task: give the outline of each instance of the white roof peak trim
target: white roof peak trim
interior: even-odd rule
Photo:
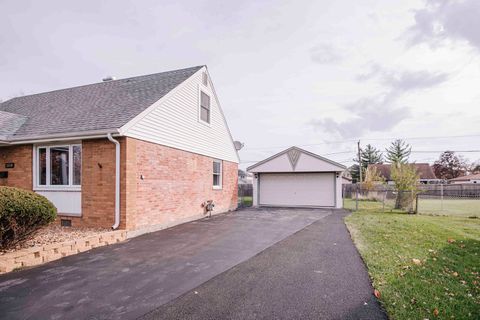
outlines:
[[[346,166],[316,154],[295,146],[293,146],[261,161],[247,168],[247,172],[261,165],[281,156],[285,154],[287,154],[290,161],[292,165],[292,169],[295,169],[296,164],[302,153],[313,157],[317,159],[321,160],[338,167],[345,171],[346,167]],[[290,155],[289,153],[294,150],[296,150],[293,152],[298,152],[298,156],[295,163],[294,167],[291,158],[290,160]]]
[[[207,75],[207,80],[210,85],[211,89],[221,114],[227,130],[231,140],[232,146],[235,151],[237,158],[238,162],[240,162],[240,158],[238,152],[238,151],[235,146],[233,137],[230,130],[225,116],[216,92],[214,86],[214,85],[208,70],[208,68],[206,65],[201,69],[198,71],[205,71]]]

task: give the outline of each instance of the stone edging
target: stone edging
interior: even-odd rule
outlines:
[[[112,244],[123,241],[127,239],[127,232],[124,230],[116,230],[112,231],[106,232],[72,241],[55,243],[36,247],[28,248],[5,254],[0,256],[0,274],[9,272],[19,268],[35,266],[89,250],[94,248]]]

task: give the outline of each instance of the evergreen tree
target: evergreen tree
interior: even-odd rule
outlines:
[[[363,167],[365,171],[366,170],[369,164],[381,164],[383,161],[383,156],[381,151],[372,146],[372,145],[368,144],[363,151],[362,149],[361,151],[361,155],[362,169]]]
[[[363,177],[365,177],[366,172],[368,165],[373,164],[379,164],[383,163],[383,157],[382,152],[378,149],[369,144],[360,152],[361,161],[361,165]],[[349,170],[351,174],[353,182],[359,182],[360,175],[359,170],[358,159],[353,159],[357,164],[352,165]]]
[[[409,157],[411,153],[411,146],[407,143],[401,139],[397,139],[391,143],[390,147],[386,149],[386,156],[387,162],[392,163],[399,163],[404,164],[408,162]]]
[[[359,182],[359,168],[358,164],[351,165],[348,169],[352,178],[352,182],[355,183]]]

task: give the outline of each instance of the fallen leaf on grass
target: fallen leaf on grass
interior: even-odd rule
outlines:
[[[449,243],[454,243],[455,241],[456,240],[452,238],[448,238],[447,241]]]
[[[374,289],[374,294],[377,299],[379,299],[381,296],[380,292],[376,289]]]
[[[438,316],[439,312],[437,308],[436,307],[433,311],[433,314],[436,318]]]
[[[455,278],[456,276],[457,278],[458,274],[457,272],[453,272],[452,274]]]
[[[415,265],[421,265],[421,260],[413,258],[412,261]]]

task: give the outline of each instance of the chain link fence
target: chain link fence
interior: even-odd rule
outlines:
[[[362,189],[359,185],[349,185],[356,187],[343,188],[343,205],[345,209],[353,211],[370,211],[370,210],[378,212],[414,212],[416,207],[416,194],[408,191],[398,191],[393,189],[383,188],[378,188],[371,190]]]
[[[419,194],[417,201],[417,214],[439,215],[443,215],[480,218],[480,196],[462,196],[440,195]]]
[[[376,186],[368,190],[361,187],[361,185],[354,184],[350,185],[344,185],[343,192],[343,200],[344,208],[353,211],[364,210],[372,210],[378,212],[404,212],[431,215],[445,215],[469,217],[480,217],[480,186],[476,185],[420,185],[416,191],[401,191],[395,190],[393,186],[387,185]]]

